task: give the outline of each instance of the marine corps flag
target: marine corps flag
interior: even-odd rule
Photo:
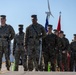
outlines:
[[[61,13],[60,11],[59,18],[57,28],[58,31],[61,31]]]

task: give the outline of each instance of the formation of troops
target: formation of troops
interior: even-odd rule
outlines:
[[[20,31],[16,34],[15,35],[15,31],[11,25],[6,24],[6,15],[0,15],[0,24],[1,22],[0,27],[0,71],[2,67],[2,60],[3,54],[5,54],[6,64],[7,70],[10,71],[11,62],[10,61],[10,46],[12,38],[13,40],[13,55],[15,59],[15,62],[14,71],[18,71],[19,66],[19,62],[20,58],[22,59],[22,63],[24,70],[25,71],[29,71],[27,70],[32,71],[34,68],[36,72],[37,71],[48,71],[49,63],[50,65],[50,71],[73,71],[75,70],[76,72],[76,34],[74,34],[74,38],[70,44],[69,41],[66,37],[64,33],[64,31],[60,30],[62,31],[57,31],[55,28],[53,31],[53,25],[48,25],[47,28],[48,32],[46,32],[44,27],[40,24],[37,21],[37,15],[33,15],[31,16],[32,24],[31,24],[27,27],[25,32],[23,32],[23,25],[21,24],[18,25],[18,31]]]

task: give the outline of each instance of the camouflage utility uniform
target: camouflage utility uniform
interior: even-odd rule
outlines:
[[[67,54],[69,46],[69,40],[67,38],[63,37],[61,39],[62,44],[61,47],[61,68],[60,66],[62,72],[63,71],[67,71],[68,70],[67,63],[66,64],[67,60]],[[60,30],[60,34],[63,34],[65,32],[61,31]]]
[[[48,62],[52,63],[51,64],[51,70],[54,71],[55,71],[55,66],[56,54],[56,50],[55,49],[57,45],[57,36],[52,33],[51,34],[47,34],[47,35],[43,40],[43,47],[44,59],[45,67],[45,71],[49,70],[48,69]]]
[[[18,68],[20,57],[22,58],[22,62],[24,69],[25,72],[27,70],[26,57],[26,53],[24,47],[24,32],[20,32],[22,33],[17,33],[15,36],[13,44],[13,53],[15,57],[15,71],[18,71]],[[22,25],[19,25],[20,28],[22,28]]]
[[[74,34],[74,36],[75,40],[72,42],[71,42],[70,46],[71,58],[70,63],[71,61],[70,67],[70,71],[73,71],[75,67],[75,71],[76,73],[76,34]]]
[[[32,24],[26,28],[25,42],[25,46],[27,46],[28,58],[28,68],[31,72],[33,69],[33,62],[35,67],[36,72],[38,69],[38,65],[40,52],[40,42],[39,38],[41,37],[44,37],[46,35],[45,30],[43,26],[37,23],[36,25]],[[42,36],[41,35],[42,33]]]
[[[12,27],[12,26],[6,24],[6,25],[2,27],[1,25],[0,30],[0,67],[1,69],[2,59],[3,53],[5,53],[6,64],[7,70],[9,70],[10,64],[9,50],[8,49],[9,43],[8,42],[14,38],[15,33],[13,28]]]

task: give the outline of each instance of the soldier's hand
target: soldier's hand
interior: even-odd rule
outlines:
[[[67,57],[70,57],[70,55],[71,54],[67,53]]]
[[[62,51],[62,53],[66,53],[66,51]]]

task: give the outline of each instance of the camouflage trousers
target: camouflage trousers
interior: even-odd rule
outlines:
[[[75,73],[76,71],[76,52],[71,52],[71,56],[70,65],[70,71],[73,71],[75,68]]]
[[[5,46],[5,47],[0,46],[0,69],[2,66],[2,60],[3,54],[5,54],[6,64],[7,69],[8,71],[11,64],[10,63],[10,58],[8,52],[9,54],[8,49],[9,48]]]
[[[50,53],[52,54],[48,53],[44,53],[43,57],[44,55],[44,59],[45,69],[45,71],[48,71],[48,62],[52,63],[51,64],[51,70],[54,71],[55,71],[55,60],[56,62],[55,54]]]
[[[28,47],[28,70],[31,71],[35,68],[36,71],[40,70],[41,72],[42,70],[42,62],[40,60],[40,66],[39,63],[39,53],[40,49],[38,45],[37,47],[32,48],[34,47]]]
[[[61,71],[67,71],[68,69],[67,65],[69,65],[65,62],[67,62],[67,53],[62,53],[61,57],[61,61],[60,66]]]
[[[15,51],[15,67],[14,71],[18,71],[19,64],[20,56],[22,60],[22,64],[24,68],[24,71],[27,71],[27,55],[25,55],[25,51]]]
[[[35,68],[35,71],[43,71],[43,68],[42,59],[39,66],[39,58],[33,57],[33,58],[30,56],[28,56],[28,70],[31,71]]]

